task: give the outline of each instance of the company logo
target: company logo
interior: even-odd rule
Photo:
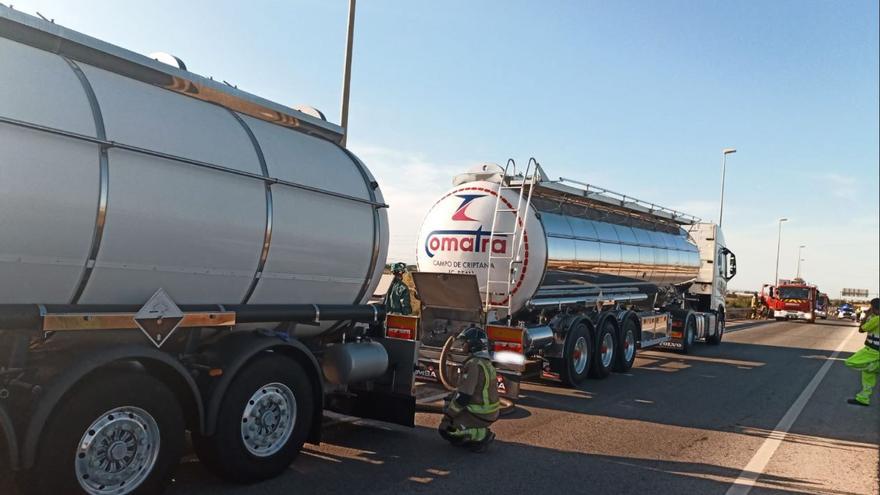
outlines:
[[[452,220],[457,221],[478,221],[466,215],[466,210],[470,204],[471,205],[473,201],[477,199],[485,196],[485,195],[464,194],[455,196],[463,199],[462,203],[452,216]]]
[[[514,212],[515,205],[494,185],[479,183],[459,186],[439,198],[427,215],[422,227],[418,256],[420,270],[475,275],[483,288],[489,280],[502,279],[511,274],[508,262],[491,261],[493,257],[507,259],[514,249],[521,249],[521,261],[508,294],[497,296],[497,304],[503,304],[516,294],[524,282],[528,271],[530,256],[529,234],[525,227],[527,215],[521,217]],[[498,212],[494,211],[496,205],[502,209]],[[513,228],[514,222],[518,222],[518,228]],[[539,255],[543,258],[543,249]]]
[[[466,229],[436,230],[429,233],[425,241],[424,249],[428,257],[433,258],[438,252],[455,253],[484,253],[490,251],[494,254],[503,254],[507,252],[508,242],[508,235],[500,234],[493,235],[490,231],[483,230],[482,224],[474,230]],[[467,209],[478,199],[489,196],[485,194],[456,194],[462,201],[450,218],[454,221],[463,221],[476,222],[480,220],[468,216]]]
[[[508,235],[498,235],[492,236],[491,232],[483,230],[480,225],[476,230],[436,230],[429,233],[425,242],[425,252],[430,257],[434,257],[437,252],[471,252],[476,253],[487,252],[491,249],[492,254],[503,254],[507,252]]]
[[[434,381],[438,381],[437,374],[433,366],[429,365],[425,366],[420,364],[420,366],[416,368],[415,373],[415,377]]]

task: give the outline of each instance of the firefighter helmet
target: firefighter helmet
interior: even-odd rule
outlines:
[[[485,331],[477,327],[473,326],[466,329],[456,336],[450,349],[457,354],[475,354],[488,351],[488,337]]]
[[[392,265],[391,269],[392,273],[405,273],[406,271],[406,264],[402,262],[397,262]]]

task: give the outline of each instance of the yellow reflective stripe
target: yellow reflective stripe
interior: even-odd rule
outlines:
[[[467,407],[470,412],[477,414],[490,414],[496,412],[500,409],[500,403],[498,402],[490,403],[489,392],[489,387],[494,385],[494,369],[490,370],[488,365],[482,361],[478,361],[479,366],[483,372],[485,378],[482,393],[483,400],[481,405],[473,404],[469,404]]]
[[[483,372],[485,378],[482,393],[483,398],[482,405],[489,405],[489,392],[490,374],[488,369],[486,365],[483,361],[479,361],[478,364]]]
[[[477,414],[490,414],[496,412],[500,409],[500,403],[496,402],[485,406],[481,405],[473,405],[475,404],[468,405],[468,411]]]

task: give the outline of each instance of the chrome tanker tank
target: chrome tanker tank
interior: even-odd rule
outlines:
[[[342,128],[317,118],[55,25],[48,27],[4,7],[0,17],[0,262],[0,303],[140,304],[163,287],[178,304],[277,304],[284,303],[361,304],[372,294],[383,270],[388,240],[387,218],[380,189],[364,165],[341,145]],[[321,327],[302,327],[299,332],[318,333]]]
[[[455,178],[453,187],[434,204],[425,218],[420,231],[417,257],[419,271],[475,274],[485,303],[487,279],[492,281],[493,306],[509,306],[513,313],[532,303],[555,301],[576,301],[579,294],[638,292],[641,300],[658,289],[688,282],[697,277],[700,267],[700,258],[697,246],[683,227],[698,222],[696,218],[603,189],[566,180],[552,181],[537,175],[534,185],[520,177],[508,177],[498,165],[482,165]],[[514,226],[520,189],[523,193],[519,228]],[[504,283],[512,267],[509,292]],[[529,188],[533,193],[528,203]]]

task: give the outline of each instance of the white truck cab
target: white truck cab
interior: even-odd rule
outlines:
[[[736,275],[736,258],[733,252],[726,247],[724,236],[719,226],[713,223],[695,223],[688,228],[689,233],[699,249],[701,265],[698,276],[689,290],[691,294],[699,296],[700,302],[700,309],[704,311],[716,311],[719,315],[723,315],[725,311],[725,301],[728,281]]]

